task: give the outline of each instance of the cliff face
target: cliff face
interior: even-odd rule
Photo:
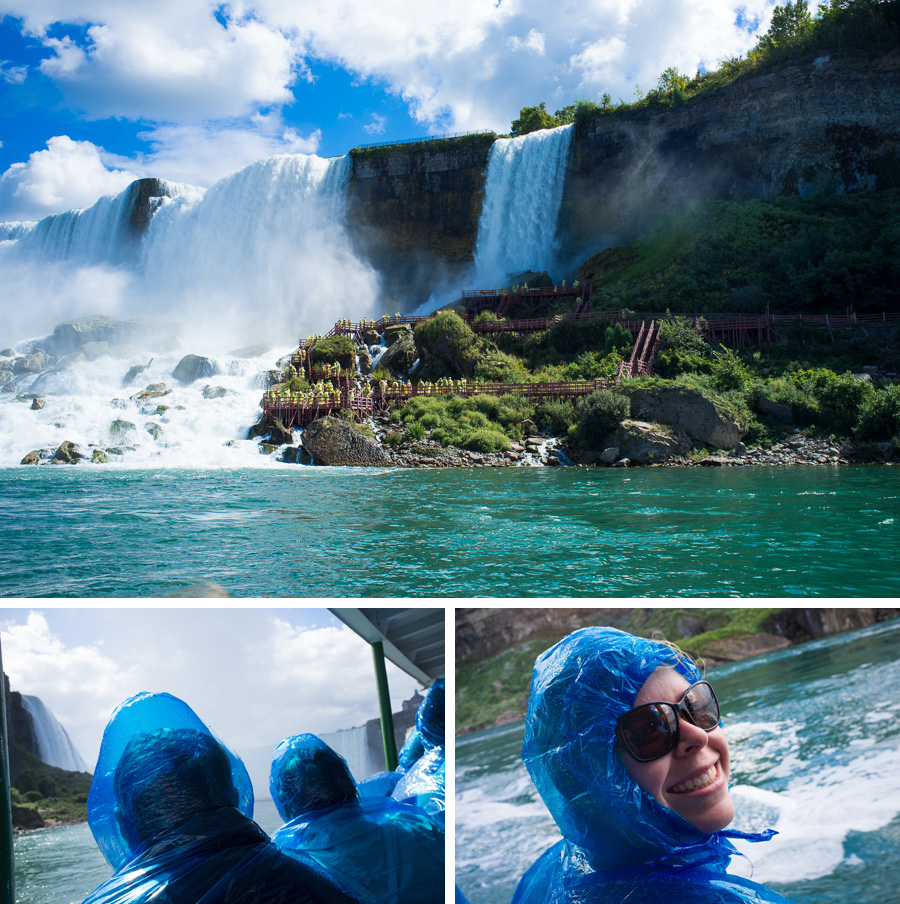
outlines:
[[[604,116],[576,130],[559,224],[569,246],[591,248],[604,233],[619,243],[631,240],[661,215],[692,201],[708,199],[742,200],[811,193],[820,190],[852,191],[877,189],[895,181],[900,167],[900,49],[873,59],[859,57],[832,59],[828,56],[756,77],[749,77],[680,107],[654,115],[623,113]]]
[[[562,244],[572,257],[562,267],[575,266],[605,245],[627,243],[661,217],[691,201],[711,199],[743,200],[812,193],[819,190],[855,191],[876,189],[900,181],[900,49],[879,57],[822,57],[738,82],[666,112],[612,113],[575,128],[559,221]],[[420,294],[434,288],[434,280],[464,269],[474,253],[489,147],[436,152],[398,148],[384,157],[356,162],[350,186],[350,218],[361,247],[380,271],[391,274],[392,295],[403,298],[403,285],[413,282]]]
[[[462,271],[473,260],[491,138],[475,141],[467,140],[442,142],[440,148],[408,150],[402,148],[369,156],[355,157],[348,193],[348,224],[358,248],[387,279],[386,293],[395,297],[416,296],[423,302],[436,284],[435,276],[444,279]]]

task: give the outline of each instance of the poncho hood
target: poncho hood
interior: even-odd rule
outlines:
[[[533,672],[522,758],[539,792],[566,839],[584,849],[596,870],[614,866],[648,864],[666,869],[705,864],[707,869],[724,869],[735,850],[721,833],[705,834],[640,789],[616,754],[615,726],[620,716],[633,707],[635,698],[648,677],[660,666],[672,667],[690,683],[701,678],[693,660],[662,643],[640,638],[612,628],[590,627],[572,633],[538,658]]]
[[[280,816],[287,821],[358,798],[358,790],[345,759],[317,736],[309,732],[284,739],[275,750],[270,770],[270,793]]]
[[[205,749],[220,748],[216,753],[221,768],[211,770],[205,778],[204,796],[219,806],[236,808],[248,818],[253,815],[253,794],[249,775],[241,760],[227,749],[186,703],[169,694],[140,693],[129,698],[116,709],[105,729],[88,799],[88,821],[96,842],[110,866],[117,871],[131,859],[137,849],[152,840],[137,824],[136,803],[143,789],[161,781],[171,768],[173,743],[181,745],[181,756],[191,756],[191,740],[201,736]],[[212,807],[202,803],[196,805],[189,795],[182,795],[180,799],[173,799],[170,826]],[[129,758],[123,766],[123,757],[127,750]],[[142,753],[135,757],[134,749],[140,749]]]
[[[416,712],[416,726],[425,751],[445,744],[445,678],[438,678],[433,683]]]

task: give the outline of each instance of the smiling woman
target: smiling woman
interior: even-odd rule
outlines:
[[[538,658],[533,674],[522,759],[564,838],[538,858],[519,883],[512,904],[587,902],[654,904],[672,901],[786,903],[787,899],[751,881],[726,874],[726,868],[736,851],[729,839],[768,840],[772,833],[749,834],[725,830],[735,814],[728,788],[729,757],[715,693],[690,658],[663,643],[643,639],[612,628],[587,628],[574,632]]]

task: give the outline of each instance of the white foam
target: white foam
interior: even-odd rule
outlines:
[[[900,812],[900,789],[896,777],[900,771],[900,749],[870,748],[866,753],[840,765],[807,765],[803,772],[790,782],[784,791],[777,793],[747,786],[732,787],[737,809],[736,827],[756,830],[770,824],[779,834],[769,842],[756,844],[738,841],[734,844],[753,863],[753,880],[763,883],[787,883],[819,878],[831,874],[839,864],[849,861],[843,845],[849,832],[873,832],[889,824]],[[736,870],[741,870],[739,862],[735,861]]]

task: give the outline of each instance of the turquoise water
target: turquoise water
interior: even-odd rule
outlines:
[[[900,879],[900,641],[900,619],[709,670],[707,676],[716,687],[731,752],[731,789],[737,807],[734,827],[755,832],[771,826],[779,833],[771,842],[753,845],[737,843],[747,860],[735,859],[733,871],[773,887],[797,904],[881,904],[896,900]],[[520,760],[524,721],[456,740],[456,879],[471,904],[508,904],[521,875],[560,835]]]
[[[295,467],[252,470],[131,470],[96,467],[9,468],[0,470],[0,595],[10,597],[159,597],[202,580],[219,583],[236,596],[321,597],[795,596],[900,596],[900,468],[589,469],[417,470]]]
[[[78,825],[48,828],[17,834],[14,840],[16,896],[16,904],[78,904],[94,889],[111,876],[112,871],[101,854],[86,823]],[[271,835],[282,823],[271,800],[262,800],[255,803],[254,819]]]

